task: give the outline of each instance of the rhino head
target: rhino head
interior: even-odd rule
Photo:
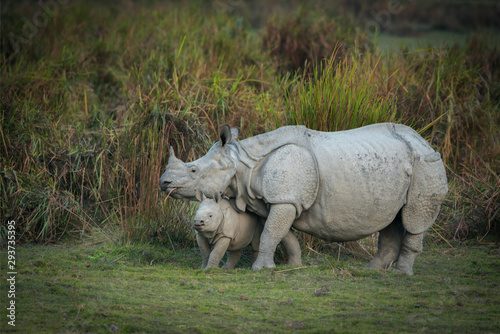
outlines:
[[[201,232],[208,232],[208,233],[217,231],[223,219],[223,214],[219,205],[221,198],[220,194],[216,193],[213,200],[208,198],[198,190],[196,192],[196,198],[201,202],[195,216],[193,226],[196,231]]]
[[[170,155],[166,169],[160,180],[160,189],[173,197],[179,199],[181,198],[193,200],[198,200],[196,197],[196,189],[205,194],[210,195],[223,192],[229,185],[236,172],[236,166],[227,153],[229,144],[233,143],[237,140],[238,132],[235,128],[231,129],[225,124],[221,129],[219,136],[220,140],[211,147],[207,154],[199,159],[192,162],[186,163],[175,157],[174,149],[170,146]]]

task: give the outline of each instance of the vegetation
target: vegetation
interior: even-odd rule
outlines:
[[[243,258],[242,267],[230,272],[219,269],[200,271],[201,258],[195,249],[176,252],[157,246],[129,246],[107,243],[94,244],[100,239],[86,238],[82,246],[70,245],[24,247],[18,251],[17,310],[16,331],[25,333],[44,332],[69,333],[281,333],[285,331],[356,333],[418,332],[493,333],[500,329],[499,256],[498,247],[485,245],[449,248],[427,248],[415,264],[416,276],[402,276],[390,271],[375,271],[362,269],[366,261],[334,252],[319,255],[311,254],[305,257],[305,268],[292,268],[279,266],[273,270],[250,271],[249,257]],[[4,326],[6,333],[12,332],[10,326]]]
[[[17,313],[20,332],[242,332],[280,332],[287,330],[314,332],[387,332],[387,327],[403,332],[496,332],[500,331],[498,302],[500,214],[500,51],[498,41],[480,33],[458,44],[391,51],[378,48],[379,36],[366,29],[374,14],[386,9],[387,1],[338,1],[287,7],[280,1],[216,1],[183,2],[125,1],[109,3],[93,1],[50,2],[52,7],[26,2],[2,2],[0,54],[0,212],[0,246],[5,246],[7,220],[17,222]],[[305,268],[287,268],[282,248],[276,253],[277,269],[251,272],[248,253],[243,258],[239,269],[231,272],[198,270],[201,261],[190,226],[197,204],[168,198],[159,191],[159,179],[167,162],[168,146],[173,146],[179,158],[190,161],[203,155],[216,139],[222,123],[239,127],[243,138],[290,124],[303,124],[318,130],[337,131],[383,121],[402,122],[415,128],[444,156],[451,191],[415,265],[416,277],[405,277],[390,271],[367,271],[361,268],[375,252],[377,235],[355,243],[334,244],[299,233]],[[381,28],[385,32],[408,31],[413,34],[419,27],[457,30],[492,25],[497,19],[495,3],[413,1]],[[449,15],[450,5],[461,15]],[[2,269],[7,256],[1,252]],[[408,27],[407,20],[419,23]]]
[[[65,233],[76,236],[98,227],[118,227],[122,241],[159,241],[171,247],[192,245],[192,235],[186,225],[196,208],[194,204],[166,199],[158,190],[158,180],[166,163],[168,146],[172,145],[183,159],[190,160],[202,155],[216,138],[218,128],[225,123],[240,127],[244,138],[287,124],[302,124],[324,131],[342,130],[382,121],[404,122],[421,131],[442,154],[449,171],[451,191],[435,227],[448,238],[481,237],[488,233],[498,234],[499,208],[499,72],[500,50],[485,38],[476,36],[464,46],[384,53],[378,52],[365,30],[357,28],[348,17],[327,19],[320,11],[303,8],[279,19],[271,17],[261,30],[252,27],[244,17],[208,4],[151,4],[127,3],[122,6],[73,2],[53,9],[41,28],[33,25],[41,10],[20,4],[3,13],[1,81],[2,124],[0,197],[5,219],[16,220],[21,241],[55,242]],[[37,29],[33,35],[28,34],[30,27]]]

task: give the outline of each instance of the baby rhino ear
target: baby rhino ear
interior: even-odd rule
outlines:
[[[214,199],[216,203],[219,203],[221,200],[221,196],[220,192],[216,192],[214,195]]]
[[[200,202],[204,201],[206,198],[206,197],[200,190],[196,189],[195,192],[196,192],[195,195],[196,199]]]

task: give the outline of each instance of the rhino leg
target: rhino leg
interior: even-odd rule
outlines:
[[[218,267],[219,264],[222,258],[227,250],[230,243],[231,239],[230,239],[226,237],[221,237],[214,246],[210,254],[206,268],[217,267]]]
[[[251,242],[252,252],[252,264],[255,263],[256,260],[258,256],[259,252],[260,239],[262,231],[262,230],[261,226],[260,228],[257,228],[254,234],[253,238]]]
[[[403,225],[406,231],[396,269],[411,275],[413,274],[413,264],[416,258],[422,251],[422,243],[425,231],[432,226],[439,212],[441,204],[448,190],[446,175],[439,153],[436,152],[425,157],[417,157],[414,164],[412,179],[407,196],[407,202],[402,209],[402,217]]]
[[[379,232],[378,245],[378,252],[366,267],[369,269],[388,269],[391,265],[397,261],[399,256],[405,231],[402,223],[401,216],[399,213],[392,223]]]
[[[396,268],[397,271],[400,271],[409,275],[413,275],[413,265],[416,257],[422,252],[423,244],[423,239],[425,232],[418,234],[412,234],[407,232],[404,237],[403,244],[398,260]]]
[[[210,256],[211,248],[208,241],[202,234],[196,232],[196,236],[197,242],[200,248],[202,259],[202,264],[201,269],[205,269],[207,267],[209,256]]]
[[[260,239],[259,254],[251,269],[254,270],[258,270],[262,268],[271,268],[275,267],[274,259],[274,254],[277,246],[290,230],[296,215],[296,210],[294,205],[290,204],[272,204]]]
[[[415,259],[422,251],[423,238],[427,229],[431,227],[435,220],[439,212],[441,202],[445,194],[432,194],[428,195],[423,192],[419,192],[412,190],[408,197],[408,203],[402,208],[403,225],[406,230],[396,268],[396,270],[412,275],[413,273],[413,266]]]
[[[301,250],[300,245],[297,238],[291,229],[290,229],[281,242],[286,252],[287,258],[287,264],[294,266],[302,266],[301,257]],[[256,251],[254,261],[255,262],[259,250],[258,246],[260,242],[260,238],[262,231],[258,231],[258,235],[254,235],[254,238],[258,236],[257,244],[257,248],[254,248],[254,251]],[[260,222],[263,227],[265,225],[266,219],[261,217]]]
[[[225,269],[231,270],[235,268],[235,266],[241,257],[242,253],[241,249],[237,251],[227,251],[227,260],[225,264],[224,264],[222,268]]]
[[[302,266],[301,257],[301,250],[300,245],[295,235],[291,229],[285,236],[281,241],[282,244],[285,249],[287,256],[287,264],[295,266]]]

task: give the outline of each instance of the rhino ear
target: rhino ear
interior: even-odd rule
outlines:
[[[223,125],[221,128],[220,133],[220,138],[222,146],[236,142],[238,138],[239,132],[240,131],[236,128],[231,128],[227,125]]]
[[[224,146],[228,143],[232,142],[231,141],[232,134],[231,133],[230,127],[227,125],[223,125],[220,130],[219,136],[220,136],[221,145]]]
[[[236,142],[238,139],[239,134],[239,130],[236,128],[232,128],[230,129],[231,131],[231,143]]]

